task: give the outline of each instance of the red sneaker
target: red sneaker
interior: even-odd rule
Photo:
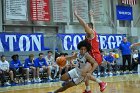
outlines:
[[[107,83],[106,82],[102,82],[100,83],[99,84],[101,93],[102,92],[103,92],[106,87],[107,87]]]
[[[86,90],[82,93],[93,93],[90,91],[86,91]]]

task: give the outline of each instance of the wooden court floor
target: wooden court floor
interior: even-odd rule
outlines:
[[[104,93],[140,93],[140,75],[135,74],[131,74],[129,75],[125,75],[109,77],[104,77],[100,79],[108,83],[108,85],[104,92],[101,92]],[[50,82],[52,83],[34,84],[22,86],[8,87],[4,88],[0,88],[0,93],[46,93],[51,92],[55,90],[61,86],[61,82]],[[79,85],[71,88],[67,90],[64,92],[62,93],[81,93],[83,92],[85,88],[84,83],[83,83]],[[99,85],[96,83],[91,81],[90,84],[92,92],[93,93],[101,93],[100,91],[99,89]]]

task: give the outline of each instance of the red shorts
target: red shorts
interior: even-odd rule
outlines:
[[[95,60],[98,64],[99,65],[101,65],[102,61],[102,56],[99,54],[95,54],[97,55],[91,55]]]

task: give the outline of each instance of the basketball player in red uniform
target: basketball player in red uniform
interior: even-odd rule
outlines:
[[[86,40],[90,43],[92,47],[90,51],[89,52],[89,53],[94,59],[98,64],[94,64],[94,66],[92,66],[92,70],[89,70],[91,71],[87,74],[86,72],[85,75],[86,77],[87,75],[88,79],[87,78],[85,82],[86,88],[86,90],[82,93],[91,93],[89,84],[89,80],[91,80],[91,79],[98,83],[99,83],[101,93],[103,90],[104,92],[105,87],[106,89],[107,83],[103,82],[100,80],[96,78],[91,75],[93,72],[98,66],[99,65],[101,65],[102,61],[102,57],[100,52],[99,49],[99,43],[98,39],[97,34],[93,25],[94,24],[93,17],[93,13],[94,12],[90,11],[91,23],[89,23],[87,24],[77,13],[77,11],[75,11],[74,14],[77,18],[80,24],[84,27],[86,34]],[[90,63],[86,65],[83,70],[88,71],[85,69],[88,69],[91,65]]]
[[[130,46],[130,48],[133,48],[135,46],[140,46],[140,41],[139,43],[135,43]]]

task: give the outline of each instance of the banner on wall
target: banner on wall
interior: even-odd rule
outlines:
[[[133,14],[132,7],[128,6],[123,6],[117,5],[116,8],[117,20],[133,20]]]
[[[121,34],[106,34],[102,35],[98,35],[99,42],[101,50],[102,49],[111,49],[118,48],[120,43],[121,43],[123,37],[127,35],[123,34],[124,35]],[[62,41],[63,49],[66,50],[77,50],[77,45],[80,41],[85,39],[85,34],[58,34],[58,37],[60,37]]]
[[[1,33],[0,36],[0,52],[9,51],[40,51],[44,50],[44,38],[43,34],[39,33],[33,34],[13,34]]]

